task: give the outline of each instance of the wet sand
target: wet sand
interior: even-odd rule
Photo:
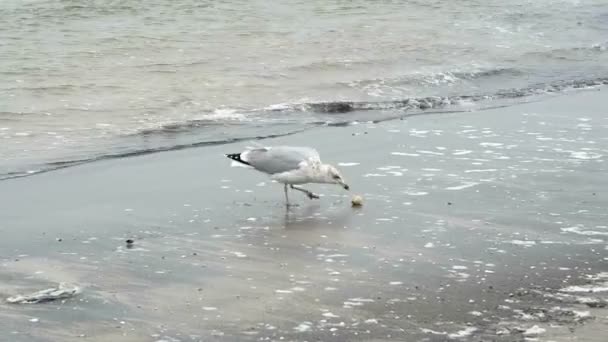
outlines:
[[[249,169],[233,168],[223,154],[240,151],[245,144],[215,146],[88,164],[29,177],[0,182],[0,285],[2,297],[44,289],[65,281],[82,287],[82,294],[66,300],[29,305],[0,304],[0,333],[11,341],[168,341],[247,340],[328,341],[362,340],[383,341],[434,341],[457,340],[494,341],[602,341],[608,325],[608,180],[608,121],[604,89],[572,93],[521,105],[469,113],[424,115],[401,120],[315,129],[287,137],[264,140],[264,144],[312,145],[319,149],[324,161],[338,164],[351,185],[351,193],[332,186],[314,185],[306,187],[323,196],[313,202],[297,192],[290,196],[299,206],[286,211],[281,187]],[[350,198],[354,193],[364,196],[363,208],[350,208]],[[126,248],[125,239],[134,239],[133,248]]]

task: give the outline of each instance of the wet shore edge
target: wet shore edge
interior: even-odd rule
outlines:
[[[281,187],[254,171],[232,168],[223,154],[237,152],[249,144],[242,142],[108,160],[0,182],[0,297],[0,334],[14,341],[195,341],[210,340],[329,341],[360,340],[389,341],[527,341],[603,341],[608,323],[608,179],[608,120],[605,107],[606,86],[509,107],[335,127],[321,127],[286,136],[262,140],[262,144],[307,145],[317,147],[323,160],[339,167],[351,186],[351,192],[324,184],[306,187],[321,195],[317,201],[292,193],[298,207],[285,209]],[[73,295],[37,303],[12,303],[6,300],[61,285],[78,286]],[[361,195],[362,207],[350,207],[353,195]]]

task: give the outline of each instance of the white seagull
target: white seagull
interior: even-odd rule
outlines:
[[[248,148],[244,151],[240,153],[226,154],[227,157],[233,160],[233,166],[241,166],[250,167],[256,170],[270,175],[271,179],[283,184],[285,193],[286,205],[289,207],[288,186],[292,189],[300,191],[304,193],[311,199],[317,199],[320,197],[308,190],[295,186],[296,184],[319,183],[337,184],[349,191],[349,188],[341,174],[334,166],[322,163],[319,154],[315,149],[307,147],[275,146],[271,147]]]

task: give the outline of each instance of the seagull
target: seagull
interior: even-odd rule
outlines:
[[[288,192],[288,187],[294,190],[300,191],[307,195],[310,199],[318,199],[319,196],[310,191],[295,185],[310,183],[317,183],[336,184],[349,191],[349,188],[340,172],[334,166],[322,163],[319,154],[315,149],[308,147],[278,146],[271,147],[250,147],[239,153],[226,154],[226,157],[233,160],[232,166],[242,166],[251,168],[269,175],[271,179],[284,185],[284,189],[286,206],[290,207]]]

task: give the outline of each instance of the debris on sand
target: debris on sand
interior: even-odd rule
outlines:
[[[352,206],[355,207],[361,207],[363,204],[363,200],[362,196],[358,195],[354,195],[351,201]]]
[[[71,285],[64,283],[60,283],[58,287],[51,288],[24,295],[18,295],[10,297],[6,299],[8,303],[17,304],[31,304],[47,302],[56,300],[61,299],[69,298],[78,294],[81,293],[81,288],[77,286]]]

